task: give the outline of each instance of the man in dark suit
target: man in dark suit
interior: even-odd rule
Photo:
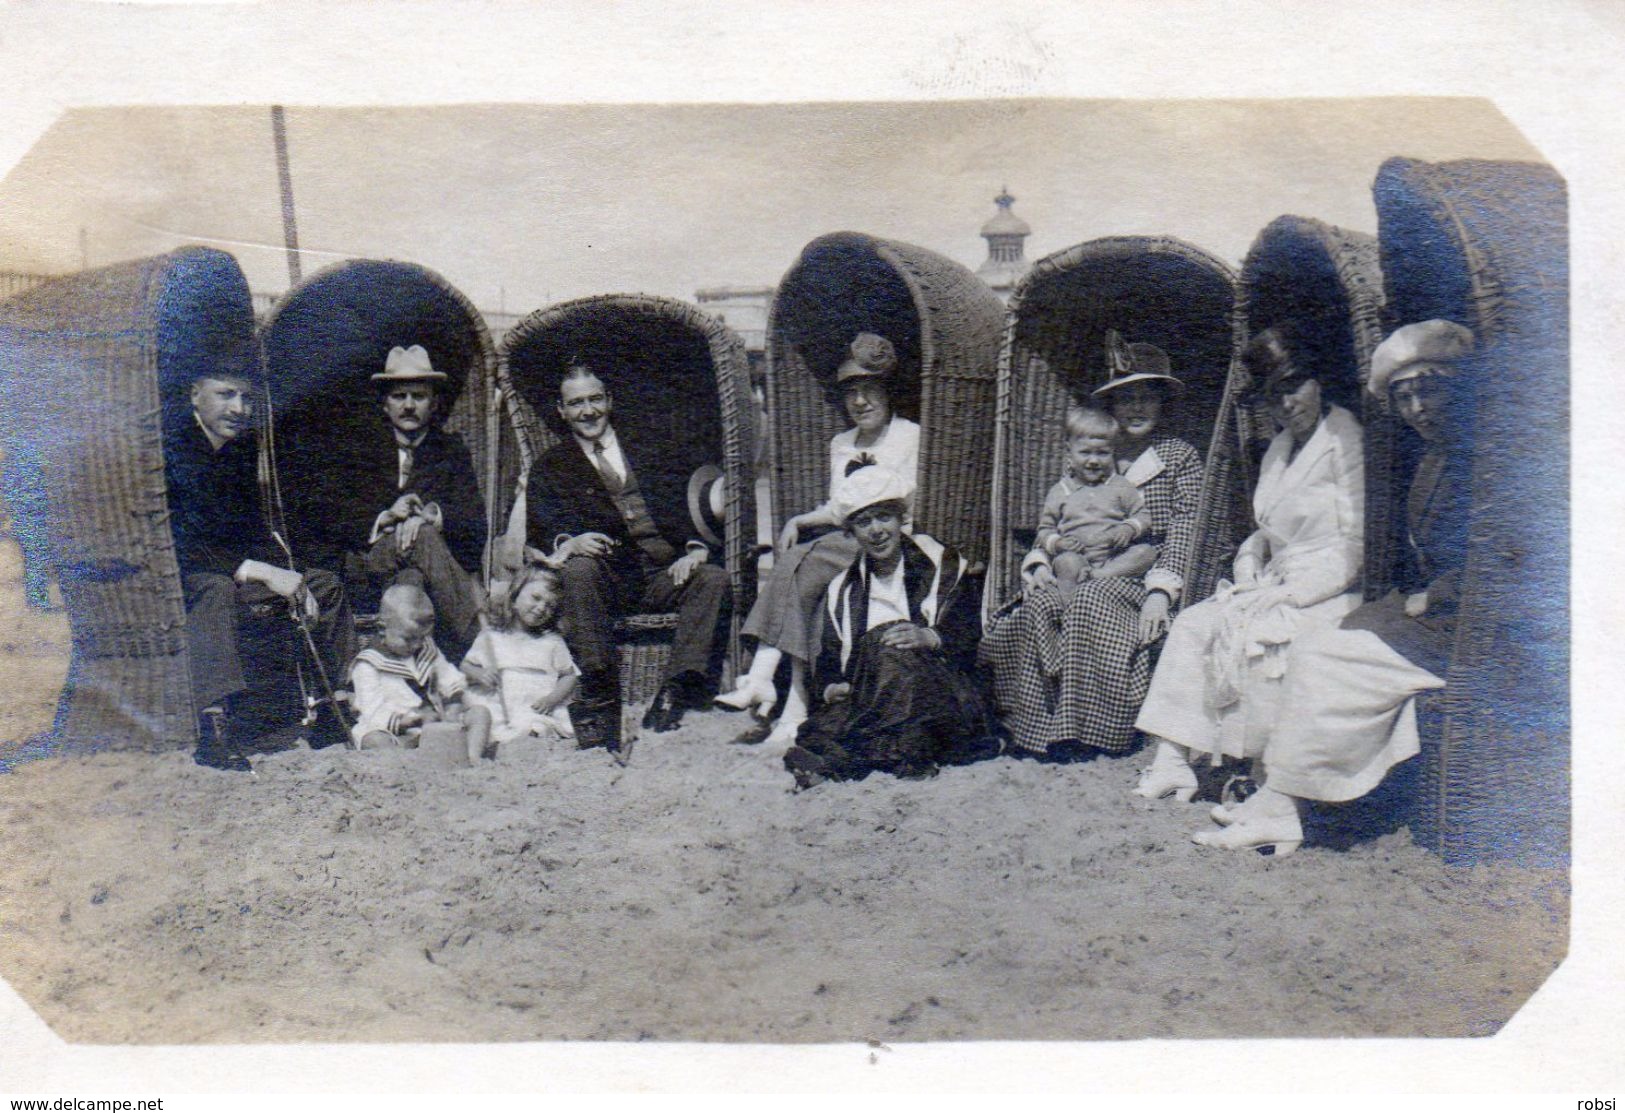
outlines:
[[[291,724],[300,709],[297,664],[305,647],[290,617],[290,604],[303,611],[330,678],[336,679],[354,652],[354,629],[344,591],[336,575],[316,568],[301,574],[287,566],[287,556],[272,535],[261,506],[256,439],[252,421],[253,383],[244,367],[210,368],[191,382],[188,402],[166,432],[165,459],[167,493],[186,610],[194,706],[199,714],[198,764],[244,772],[251,768],[244,754],[264,734]],[[310,740],[318,745],[342,740],[345,734],[328,709],[318,721]]]
[[[434,369],[424,347],[392,348],[383,371],[374,375],[382,418],[375,435],[358,437],[337,459],[307,462],[303,481],[313,485],[305,503],[314,555],[343,568],[346,578],[369,599],[391,584],[404,583],[423,587],[436,608],[436,643],[451,661],[459,661],[478,633],[479,604],[475,583],[486,539],[486,515],[470,453],[460,437],[442,428],[445,373]]]
[[[535,461],[527,481],[527,542],[559,564],[563,581],[560,617],[566,640],[584,676],[572,713],[583,745],[620,746],[620,697],[614,627],[618,616],[631,610],[678,611],[678,623],[671,661],[660,690],[642,722],[655,732],[674,729],[688,708],[703,705],[711,695],[712,652],[728,597],[728,577],[704,543],[694,538],[688,507],[686,473],[637,459],[636,450],[621,444],[612,425],[613,399],[601,379],[588,366],[573,365],[560,384],[558,412],[572,435]]]

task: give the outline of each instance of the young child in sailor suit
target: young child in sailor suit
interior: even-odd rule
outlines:
[[[1065,417],[1067,440],[1063,477],[1049,490],[1040,517],[1035,543],[1051,558],[1050,563],[1063,598],[1070,600],[1081,581],[1097,577],[1130,577],[1142,575],[1155,563],[1159,552],[1154,545],[1132,543],[1149,530],[1142,492],[1118,473],[1115,442],[1120,430],[1116,419],[1104,411],[1072,406]]]
[[[435,621],[434,607],[421,587],[395,584],[383,593],[379,614],[382,630],[376,645],[359,652],[350,668],[357,719],[351,733],[359,748],[415,747],[424,724],[434,722],[458,723],[463,727],[471,764],[485,755],[491,734],[491,717],[487,708],[464,705],[466,683],[462,673],[445,658],[429,636]]]
[[[543,564],[529,564],[515,575],[505,592],[492,596],[487,622],[461,665],[464,673],[473,683],[469,699],[489,709],[493,719],[493,736],[498,745],[531,735],[543,741],[574,740],[575,734],[567,706],[576,689],[579,670],[556,626],[560,584],[557,572]]]

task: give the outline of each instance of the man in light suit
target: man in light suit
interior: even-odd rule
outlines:
[[[713,693],[712,654],[729,599],[727,575],[705,543],[692,537],[685,469],[654,464],[620,441],[612,424],[613,398],[598,375],[589,367],[577,363],[562,378],[557,409],[571,436],[537,459],[527,479],[527,542],[559,565],[563,582],[560,616],[565,638],[584,676],[572,713],[582,745],[620,749],[620,696],[614,626],[619,616],[630,611],[677,611],[679,618],[671,661],[661,687],[642,723],[655,732],[675,729],[687,709],[704,705]]]

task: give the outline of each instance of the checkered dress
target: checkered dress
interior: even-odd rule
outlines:
[[[1028,592],[1021,604],[992,624],[981,644],[982,662],[991,672],[997,709],[1018,747],[1040,754],[1053,742],[1072,738],[1107,753],[1118,754],[1133,748],[1135,718],[1149,686],[1153,648],[1138,645],[1139,610],[1147,591],[1144,581],[1121,577],[1086,581],[1066,606],[1054,590]],[[1161,546],[1158,562],[1145,579],[1154,584],[1176,583],[1192,552],[1203,474],[1199,453],[1183,440],[1166,436],[1151,443],[1165,467],[1140,487],[1153,528],[1144,540]]]

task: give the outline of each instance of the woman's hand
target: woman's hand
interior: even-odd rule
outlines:
[[[792,516],[785,524],[778,539],[778,552],[782,554],[788,551],[798,543],[802,521],[800,516]]]
[[[1027,587],[1031,589],[1039,589],[1055,585],[1055,577],[1052,567],[1046,563],[1039,563],[1031,566],[1023,572],[1023,578]]]
[[[881,632],[881,642],[884,647],[895,649],[921,649],[928,650],[940,648],[941,638],[936,631],[910,623],[900,623],[889,627]]]
[[[1166,633],[1169,627],[1170,600],[1168,595],[1161,591],[1152,591],[1146,595],[1140,609],[1138,633],[1139,642],[1142,646],[1152,644]]]
[[[1427,613],[1429,602],[1428,592],[1424,590],[1406,597],[1404,604],[1404,612],[1408,617],[1419,618]]]

